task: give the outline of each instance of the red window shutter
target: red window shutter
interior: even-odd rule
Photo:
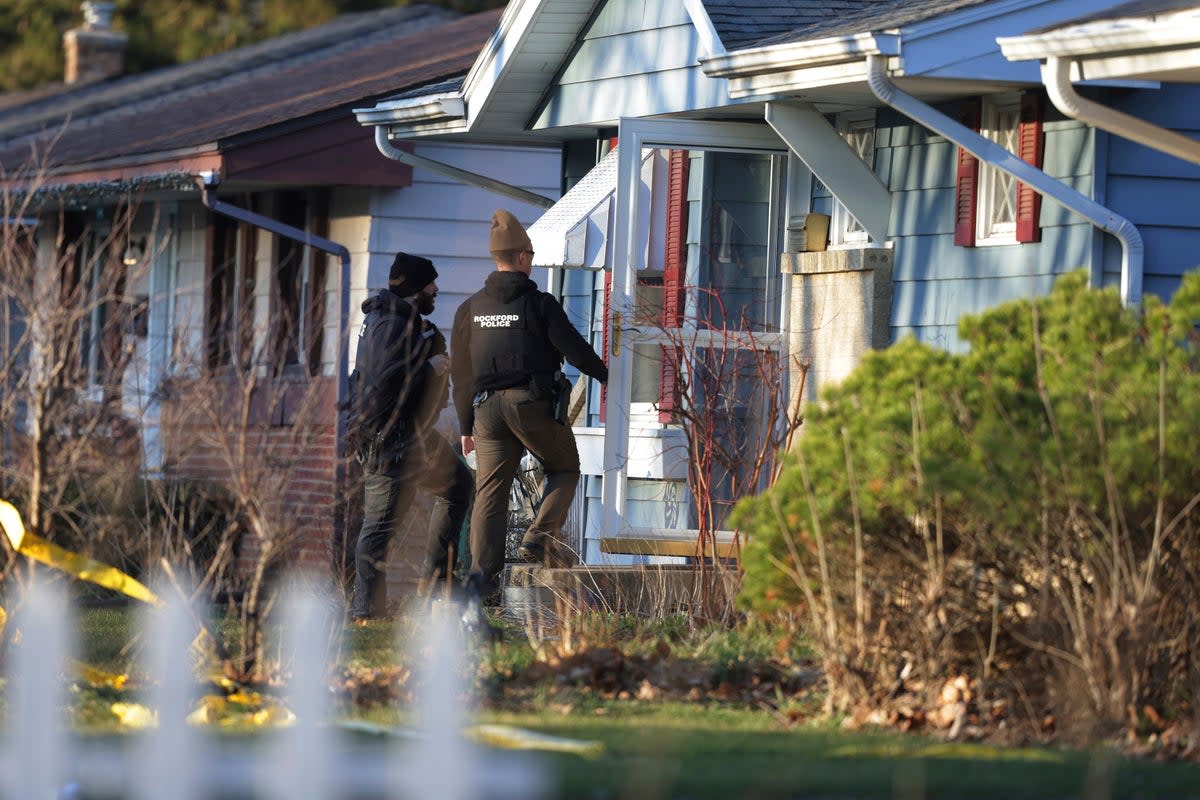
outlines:
[[[966,150],[959,146],[957,156],[955,211],[955,245],[972,248],[975,244],[976,234],[977,196],[979,165],[978,160]],[[966,102],[959,120],[964,125],[975,131],[979,131],[980,121],[980,100],[974,99]]]
[[[604,271],[604,283],[602,317],[603,322],[602,333],[602,349],[601,356],[606,365],[609,363],[609,343],[611,323],[611,306],[610,302],[612,279],[612,271],[609,269]],[[607,384],[601,384],[599,419],[602,424],[606,419],[606,398]]]
[[[666,233],[663,275],[663,297],[662,324],[665,329],[679,328],[683,322],[687,245],[687,198],[689,159],[687,150],[671,150],[669,156]],[[659,408],[659,423],[671,423],[679,407],[680,393],[678,368],[681,355],[677,348],[663,344],[661,351]]]
[[[687,209],[688,153],[683,150],[671,150],[669,157],[669,167],[665,254],[664,260],[662,324],[666,327],[679,327],[682,323],[684,300],[683,286],[686,270]]]
[[[1018,156],[1029,165],[1042,169],[1044,159],[1043,104],[1040,92],[1025,92],[1021,98],[1018,147]],[[1017,182],[1016,191],[1016,237],[1018,242],[1040,242],[1040,217],[1041,195],[1025,184]]]

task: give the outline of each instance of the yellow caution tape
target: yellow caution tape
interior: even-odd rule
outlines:
[[[75,667],[81,678],[93,688],[106,688],[120,691],[124,689],[128,681],[128,675],[122,674],[110,673],[83,663],[77,663]]]
[[[512,726],[495,724],[479,724],[467,728],[465,733],[468,738],[485,745],[508,749],[537,750],[575,754],[588,758],[598,757],[605,750],[602,742],[591,740],[579,740],[555,736]],[[419,730],[382,725],[361,720],[345,720],[337,724],[342,729],[372,734],[419,738],[421,734]]]
[[[596,758],[604,752],[603,742],[579,740],[555,736],[512,726],[495,724],[481,724],[467,728],[467,735],[475,741],[495,747],[510,749],[537,750],[575,754],[587,758]]]
[[[217,695],[206,695],[199,700],[197,706],[187,717],[188,724],[195,726],[217,724],[224,727],[285,727],[296,723],[296,715],[284,706],[276,704],[250,711],[230,712],[232,696],[228,698]],[[244,705],[239,701],[233,701],[238,705]]]
[[[110,709],[122,726],[140,730],[143,729],[157,727],[157,714],[146,706],[140,704],[119,702],[111,704]]]
[[[230,702],[246,706],[261,706],[263,702],[261,695],[257,692],[240,689],[226,696],[226,700]]]
[[[227,703],[224,697],[217,695],[206,695],[199,700],[197,706],[186,718],[187,723],[191,725],[206,725],[217,721],[227,708]]]
[[[0,523],[14,550],[27,557],[61,570],[78,578],[122,593],[130,597],[156,606],[162,604],[158,597],[140,582],[117,568],[68,550],[27,532],[17,509],[8,502],[0,500]]]

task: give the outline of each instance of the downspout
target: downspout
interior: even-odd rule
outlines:
[[[1069,117],[1195,164],[1200,164],[1200,142],[1178,133],[1085,98],[1078,94],[1070,78],[1071,62],[1051,55],[1041,67],[1042,80],[1054,105],[1065,115]]]
[[[216,181],[211,171],[196,177],[196,183],[200,191],[203,205],[215,213],[229,217],[338,257],[340,261],[339,307],[337,360],[335,458],[335,490],[339,498],[345,495],[346,481],[344,444],[346,424],[341,408],[348,394],[348,326],[350,307],[349,295],[351,254],[346,246],[262,215],[217,199],[213,191]],[[345,536],[341,514],[334,516],[335,536]]]
[[[506,196],[524,203],[547,209],[551,208],[557,201],[512,185],[408,152],[393,145],[389,139],[385,127],[379,124],[375,129],[375,142],[380,152],[389,158],[414,167],[419,168],[454,179],[467,184]]]
[[[1084,217],[1102,230],[1116,237],[1122,245],[1120,292],[1124,305],[1136,308],[1141,306],[1144,248],[1141,235],[1132,223],[1077,191],[1052,178],[1019,158],[1011,152],[899,89],[887,76],[887,56],[870,54],[867,58],[868,83],[872,91],[883,103],[961,147],[983,161],[1013,176],[1042,195],[1051,198]]]

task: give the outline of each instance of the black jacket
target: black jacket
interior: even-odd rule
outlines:
[[[433,356],[446,353],[446,340],[434,324],[422,317],[410,302],[385,289],[364,301],[362,308],[366,316],[359,334],[355,370],[351,378],[351,436],[358,436],[384,447],[404,444],[429,430],[448,399],[448,375],[438,376],[429,362]]]
[[[474,417],[473,398],[478,392],[527,384],[536,375],[551,376],[564,359],[586,374],[603,382],[607,382],[608,370],[606,364],[568,319],[561,305],[552,295],[538,290],[536,283],[521,272],[497,270],[489,275],[482,290],[468,298],[457,310],[452,329],[451,372],[455,407],[463,435],[471,435]]]

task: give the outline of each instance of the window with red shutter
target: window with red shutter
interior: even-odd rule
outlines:
[[[1017,181],[1015,177],[986,163],[982,163],[959,147],[956,186],[955,244],[962,246],[999,245],[1041,241],[1039,222],[1041,198],[1032,188]],[[1000,145],[1033,166],[1041,168],[1044,154],[1042,119],[1043,102],[1039,92],[990,96],[971,102],[961,117],[963,123],[974,128],[984,137]]]

